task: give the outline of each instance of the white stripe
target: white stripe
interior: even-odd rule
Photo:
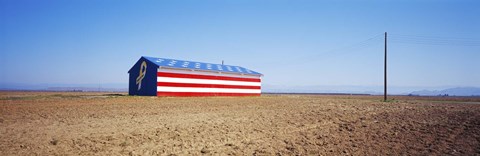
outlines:
[[[261,93],[261,90],[259,89],[239,89],[221,88],[203,88],[185,87],[167,87],[157,86],[157,93],[158,91],[171,92],[208,92],[227,93]]]
[[[157,82],[166,82],[185,83],[204,84],[216,84],[233,85],[252,86],[261,86],[261,83],[259,82],[250,82],[238,81],[220,80],[213,80],[201,79],[185,78],[181,78],[163,77],[157,77]]]

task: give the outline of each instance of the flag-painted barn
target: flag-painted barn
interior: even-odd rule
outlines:
[[[188,61],[162,58],[158,58],[142,56],[129,71],[129,95],[154,96],[259,96],[261,93],[261,80],[262,74],[243,67],[237,66],[217,64]]]

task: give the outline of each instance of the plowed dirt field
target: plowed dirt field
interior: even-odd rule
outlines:
[[[14,92],[0,92],[0,155],[184,155],[368,155],[480,155],[480,98],[430,97],[390,97],[396,99],[389,102],[382,102],[380,96],[337,96],[315,95],[264,95],[257,97],[151,97],[125,96],[103,93]]]

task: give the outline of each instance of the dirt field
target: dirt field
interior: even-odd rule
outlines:
[[[121,96],[104,93],[82,93],[0,92],[0,155],[158,155],[203,155],[338,155],[480,155],[480,98],[453,98],[397,97],[391,102],[381,102],[382,97],[366,96],[265,95],[258,97],[192,97],[188,98],[158,97],[141,97]]]

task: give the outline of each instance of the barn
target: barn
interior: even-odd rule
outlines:
[[[261,80],[262,74],[239,66],[207,63],[180,60],[163,58],[159,58],[142,56],[129,71],[129,95],[152,96],[261,96]]]

